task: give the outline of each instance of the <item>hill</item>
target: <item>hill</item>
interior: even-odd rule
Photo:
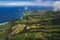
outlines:
[[[0,38],[1,40],[60,40],[60,11],[54,12],[54,11],[30,11],[30,12],[25,12],[25,15],[23,16],[23,19],[16,19],[16,20],[14,20],[12,22],[9,22],[8,24],[4,24],[7,25],[8,25],[3,27],[3,28],[6,28],[6,30],[3,30],[0,32],[1,33],[1,37]],[[5,31],[4,33],[3,31]],[[6,27],[7,27],[7,28]],[[1,32],[2,32],[2,33]],[[4,35],[3,35],[4,34]]]

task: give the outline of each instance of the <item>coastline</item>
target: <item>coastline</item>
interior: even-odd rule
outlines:
[[[3,22],[5,23],[0,23],[0,25],[8,24],[10,22]]]

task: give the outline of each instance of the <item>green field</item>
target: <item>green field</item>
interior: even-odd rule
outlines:
[[[19,19],[13,20],[14,21],[7,23],[9,24],[0,25],[0,40],[60,40],[60,11],[55,12],[51,11],[32,11],[28,12],[25,12],[25,16],[24,14],[23,19]]]

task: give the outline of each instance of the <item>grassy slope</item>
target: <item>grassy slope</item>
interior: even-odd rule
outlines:
[[[8,29],[9,30],[8,34],[9,33],[8,35],[12,35],[14,36],[10,36],[10,40],[36,40],[34,39],[39,40],[37,39],[42,40],[46,39],[50,40],[54,40],[52,39],[57,40],[59,40],[60,38],[60,33],[59,35],[60,31],[60,22],[59,24],[57,19],[56,21],[57,17],[59,19],[58,17],[60,17],[59,13],[60,15],[60,12],[46,11],[36,11],[32,12],[27,12],[23,18],[22,20],[18,20],[12,21],[10,25],[13,25],[10,27],[11,31]],[[26,27],[25,31],[26,29],[30,31],[26,32],[25,32],[21,34],[20,34],[24,29],[26,25]],[[35,28],[43,29],[43,31],[42,32],[38,32],[38,31],[42,31]],[[3,28],[10,26],[8,25],[3,25]],[[17,29],[16,27],[17,25]],[[56,13],[57,13],[57,14],[56,15]],[[35,14],[35,15],[34,16],[34,14]],[[53,23],[53,21],[54,21],[54,22]],[[25,26],[24,27],[24,25],[25,25]],[[29,30],[30,29],[32,30]],[[32,33],[32,31],[33,31],[33,32]],[[37,32],[34,32],[35,31]],[[2,35],[2,34],[1,33],[1,35]],[[5,35],[6,35],[6,34],[5,33]]]

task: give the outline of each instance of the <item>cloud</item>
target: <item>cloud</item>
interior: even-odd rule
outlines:
[[[0,6],[50,6],[52,5],[48,2],[38,2],[40,3],[32,2],[0,2]]]
[[[42,2],[44,0],[35,0],[35,2]]]
[[[35,2],[51,2],[56,1],[60,1],[60,0],[35,0]]]
[[[29,7],[25,7],[25,10],[29,9],[27,8]]]
[[[56,11],[60,11],[60,1],[56,1],[53,5],[54,9],[52,10]]]
[[[31,2],[0,2],[0,6],[33,6],[37,5],[37,3]]]

